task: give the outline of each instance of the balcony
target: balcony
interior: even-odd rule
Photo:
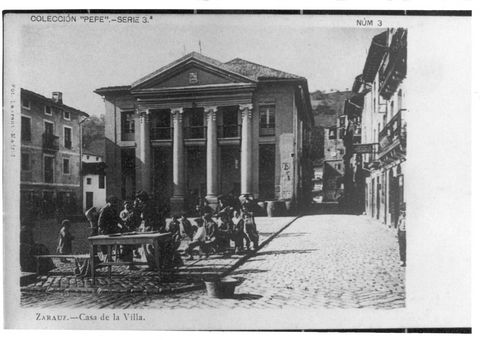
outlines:
[[[235,124],[230,124],[228,125],[218,126],[218,130],[217,135],[218,133],[218,138],[236,138],[240,137],[241,133],[241,125]]]
[[[378,158],[381,159],[383,158],[393,150],[395,149],[399,150],[404,151],[406,144],[406,134],[402,126],[402,112],[403,110],[399,110],[397,114],[388,122],[384,129],[380,131],[378,140],[379,140]]]
[[[187,139],[204,139],[206,134],[205,132],[206,128],[206,127],[202,125],[200,126],[189,126],[184,128],[184,138]]]
[[[172,128],[170,127],[155,127],[151,129],[151,140],[171,140],[172,138]]]
[[[261,124],[260,127],[260,136],[275,136],[275,124]]]
[[[43,143],[43,147],[44,151],[49,152],[57,152],[59,149],[59,137],[54,135],[50,133],[45,133],[42,135]]]

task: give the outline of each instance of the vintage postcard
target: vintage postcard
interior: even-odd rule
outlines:
[[[411,328],[440,327],[470,329],[470,213],[471,11],[312,11],[93,10],[4,11],[4,180],[5,328],[201,330]]]

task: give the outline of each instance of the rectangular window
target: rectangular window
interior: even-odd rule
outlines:
[[[31,141],[31,119],[28,117],[22,116],[21,119],[21,140],[24,141]]]
[[[259,107],[260,117],[260,135],[263,136],[268,136],[275,135],[275,106],[273,105],[265,105]]]
[[[86,181],[87,185],[91,185],[92,179],[91,178],[87,178]]]
[[[104,189],[105,187],[105,176],[103,175],[99,175],[99,189]]]
[[[70,160],[65,158],[64,160],[63,158],[63,173],[65,174],[69,174],[70,172]]]
[[[329,128],[328,131],[328,136],[329,140],[332,140],[337,138],[336,133],[336,128]]]
[[[24,98],[21,99],[21,104],[22,108],[29,110],[30,110],[30,101],[28,99]]]
[[[133,141],[135,137],[134,136],[135,130],[134,111],[124,111],[122,112],[121,113],[121,133],[122,137],[121,139],[125,141]]]
[[[72,131],[71,127],[64,127],[64,144],[65,148],[71,149],[72,147]]]
[[[29,171],[31,170],[31,166],[30,155],[29,153],[21,153],[21,170],[24,171]]]
[[[45,133],[45,134],[50,136],[54,134],[53,132],[54,130],[54,125],[53,123],[48,121],[44,121]]]
[[[47,115],[51,116],[52,114],[52,107],[47,105],[45,105],[44,109],[44,113]]]
[[[44,178],[46,183],[53,183],[54,179],[54,157],[48,156],[44,156]]]
[[[71,120],[70,116],[70,112],[68,111],[64,111],[63,114],[64,119],[69,121]]]

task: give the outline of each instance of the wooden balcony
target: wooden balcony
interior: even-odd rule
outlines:
[[[379,139],[378,159],[382,160],[388,153],[395,149],[404,150],[406,146],[406,132],[402,125],[402,112],[403,110],[399,110],[397,114],[390,120],[384,128],[380,131],[378,141]]]
[[[55,152],[59,151],[59,137],[55,135],[48,133],[44,133],[42,136],[43,143],[42,144],[44,152]]]

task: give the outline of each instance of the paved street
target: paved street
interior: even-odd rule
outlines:
[[[145,295],[91,294],[73,294],[67,295],[56,293],[24,294],[22,301],[23,306],[66,307],[71,306],[87,308],[190,308],[295,308],[379,308],[383,309],[400,308],[405,306],[405,273],[399,262],[398,247],[394,232],[364,216],[344,215],[318,215],[301,217],[276,237],[255,256],[233,272],[232,276],[241,277],[244,281],[237,289],[234,299],[212,299],[207,297],[205,291],[196,291],[164,296]]]

